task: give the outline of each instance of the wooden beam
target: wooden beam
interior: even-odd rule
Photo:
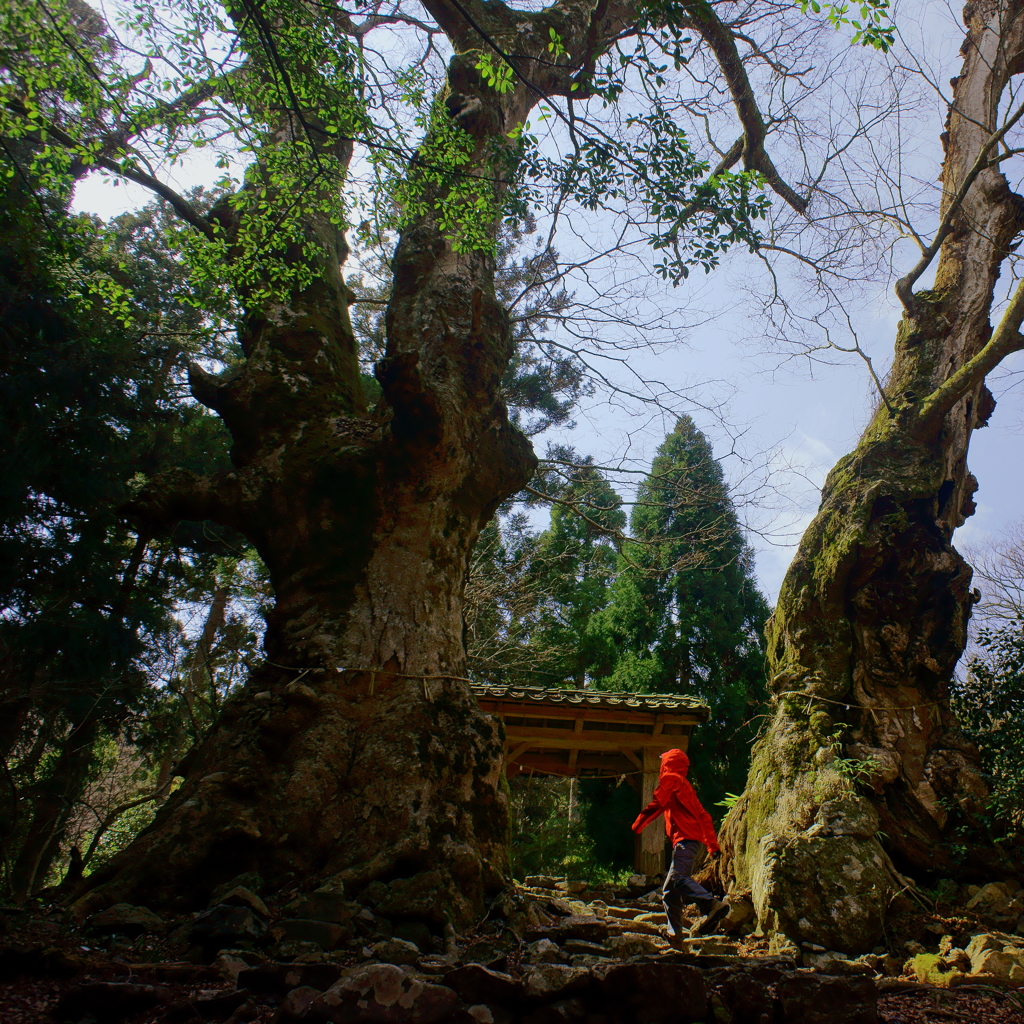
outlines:
[[[639,749],[651,747],[660,753],[674,746],[674,741],[668,741],[664,736],[656,739],[647,734],[629,733],[606,734],[600,738],[590,735],[573,733],[567,730],[558,730],[543,731],[515,726],[506,726],[506,737],[511,742],[528,742],[535,746],[554,749],[616,750],[624,748]]]
[[[637,837],[635,866],[638,872],[648,875],[660,874],[665,869],[665,833],[663,821],[659,820],[649,826]],[[647,806],[653,795],[660,769],[660,758],[653,748],[645,748],[643,752],[643,769],[641,795],[641,807]]]

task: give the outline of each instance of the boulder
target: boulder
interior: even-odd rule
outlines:
[[[264,881],[258,872],[252,871],[239,874],[227,882],[217,887],[212,891],[209,906],[216,905],[223,902],[222,897],[237,887],[241,887],[255,894],[262,892],[264,888]]]
[[[770,934],[782,933],[793,941],[813,941],[827,948],[855,955],[873,950],[882,936],[889,898],[895,888],[889,860],[876,839],[850,834],[824,834],[819,821],[809,831],[793,836],[766,836],[762,843],[762,858],[765,868],[752,876],[752,898],[762,927]]]
[[[568,939],[562,945],[563,951],[573,956],[582,956],[596,957],[604,959],[614,955],[611,949],[606,947],[605,943],[597,943],[579,939]]]
[[[236,982],[236,986],[257,994],[267,994],[281,998],[290,990],[301,987],[311,987],[321,991],[336,983],[342,972],[342,968],[336,964],[323,962],[298,964],[278,963],[266,963],[247,968],[239,973]]]
[[[236,885],[219,897],[215,903],[233,906],[244,906],[248,907],[265,920],[269,920],[272,915],[261,898],[245,886]]]
[[[419,947],[412,943],[398,938],[393,938],[376,943],[370,947],[371,956],[381,962],[399,965],[415,965],[421,954]]]
[[[343,894],[328,891],[316,890],[318,891],[301,896],[287,904],[282,911],[283,916],[288,917],[324,921],[352,927],[352,921],[362,908],[359,904],[346,900]]]
[[[167,926],[163,919],[147,908],[124,903],[119,903],[95,914],[87,921],[88,926],[99,932],[137,936],[143,934],[161,934],[166,931]]]
[[[268,929],[266,922],[249,907],[220,904],[194,918],[188,934],[188,941],[193,945],[200,946],[208,952],[234,947],[242,943],[258,943],[266,936]]]
[[[560,947],[548,939],[541,939],[528,945],[524,952],[523,960],[527,963],[562,963],[564,959]]]
[[[544,964],[531,967],[523,975],[523,992],[527,999],[547,1002],[581,994],[588,988],[592,981],[590,971],[585,968],[553,964]]]
[[[745,972],[737,972],[720,980],[716,979],[715,990],[710,999],[711,1019],[715,1021],[728,1021],[737,1024],[775,1024],[775,1007],[772,992],[765,983]]]
[[[971,977],[989,979],[1001,985],[1016,987],[1024,986],[1024,958],[1019,952],[1009,947],[1005,950],[987,949],[971,960]]]
[[[53,1013],[56,1020],[78,1022],[85,1018],[107,1022],[118,1021],[126,1017],[135,1015],[169,1001],[171,991],[163,986],[121,982],[92,982],[70,988],[62,994]]]
[[[541,875],[527,876],[524,880],[524,885],[535,888],[551,889],[552,890],[556,889],[560,880],[549,876]]]
[[[579,939],[592,942],[600,942],[607,938],[612,929],[608,919],[594,916],[580,916],[574,915],[562,919],[548,926],[528,928],[525,934],[527,940],[546,938],[561,943],[569,939]]]
[[[508,974],[487,968],[479,964],[467,964],[444,975],[444,985],[456,992],[467,1003],[499,1004],[517,999],[521,990],[520,982]]]
[[[623,958],[645,955],[653,955],[663,952],[671,947],[667,940],[658,936],[634,934],[611,935],[603,944],[611,955]]]
[[[395,879],[389,883],[373,882],[362,891],[361,898],[379,913],[392,917],[420,919],[442,929],[448,918],[442,897],[446,889],[439,871],[433,870],[419,873],[407,878]]]
[[[331,987],[313,1000],[307,1012],[307,1019],[343,1024],[434,1024],[452,1015],[459,1007],[459,997],[451,988],[423,981],[409,975],[397,966],[389,964],[369,964],[350,969]]]
[[[321,950],[335,950],[342,940],[351,936],[352,932],[341,925],[327,921],[310,919],[288,918],[279,921],[275,929],[282,939],[296,942],[315,943]]]
[[[846,978],[794,973],[780,978],[776,984],[776,997],[778,1004],[777,1024],[877,1024],[877,990],[873,979],[864,977]]]
[[[303,1020],[307,1015],[311,1005],[322,993],[317,989],[310,986],[300,986],[288,992],[280,1004],[278,1012],[281,1022],[293,1022]]]
[[[688,965],[655,961],[593,967],[592,973],[601,1010],[613,1021],[633,1021],[645,1024],[688,1024],[706,1020],[707,993],[704,978],[696,968]]]

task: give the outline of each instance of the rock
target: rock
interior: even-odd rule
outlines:
[[[290,1022],[303,1020],[306,1016],[311,1004],[323,993],[319,990],[310,986],[300,986],[288,992],[279,1007],[279,1020]]]
[[[844,978],[794,973],[780,978],[776,984],[776,998],[778,1002],[778,1024],[877,1024],[877,989],[872,978]]]
[[[595,915],[602,918],[607,916],[609,908],[603,900],[595,899],[591,901],[590,906],[591,912]]]
[[[592,1019],[592,1015],[588,1015],[586,1006],[582,1000],[577,998],[570,998],[549,1003],[539,1007],[521,1018],[521,1024],[567,1024],[571,1022],[575,1024],[581,1024],[588,1019]]]
[[[524,937],[528,940],[535,940],[541,938],[549,938],[562,944],[566,939],[581,939],[587,941],[604,941],[612,930],[607,918],[573,915],[547,926],[528,928]]]
[[[592,971],[602,1010],[610,1021],[642,1022],[646,1024],[679,1024],[690,1021],[704,1021],[706,1012],[707,996],[704,979],[696,968],[688,965],[663,962],[647,962],[596,966]]]
[[[773,996],[766,984],[747,973],[739,972],[715,983],[715,992],[710,999],[711,1019],[715,1021],[727,1021],[739,1024],[774,1024],[775,1010]]]
[[[369,948],[374,958],[384,963],[399,965],[414,965],[420,957],[421,951],[417,945],[399,938],[393,938],[376,943]]]
[[[453,1014],[459,1008],[459,996],[450,988],[408,976],[400,967],[389,964],[371,964],[350,969],[333,985],[311,1003],[307,1015],[313,1019],[342,1024],[433,1024]]]
[[[1017,987],[1024,985],[1024,958],[1019,953],[1008,948],[1007,951],[989,949],[982,951],[977,958],[972,957],[970,977],[990,979],[1002,985]]]
[[[541,939],[526,946],[523,959],[527,963],[559,963],[565,961],[560,947],[548,939]]]
[[[220,954],[215,961],[213,966],[222,979],[231,983],[235,983],[240,972],[246,969],[250,966],[247,961],[240,956],[234,951],[228,951]]]
[[[708,936],[683,939],[679,941],[678,948],[686,952],[697,955],[738,955],[739,945],[738,941],[732,941],[719,936]]]
[[[231,1016],[241,1007],[249,1001],[249,994],[246,989],[238,990],[211,990],[198,993],[189,999],[189,1007],[200,1017],[205,1021],[223,1021]]]
[[[727,934],[744,933],[750,931],[751,927],[756,920],[756,914],[751,897],[742,895],[729,896],[729,911],[727,915],[717,926],[722,933]]]
[[[199,915],[192,923],[189,933],[188,940],[191,944],[202,947],[208,953],[224,948],[236,946],[242,942],[256,943],[262,940],[267,933],[267,923],[250,908],[242,906],[230,906],[220,904]]]
[[[972,969],[975,962],[985,950],[1002,950],[1006,943],[1000,936],[990,933],[983,933],[972,936],[964,951],[971,961]]]
[[[467,964],[450,972],[444,976],[444,984],[453,990],[467,1003],[501,1004],[518,998],[521,988],[520,983],[509,974],[489,969],[479,964]]]
[[[982,916],[989,916],[1001,914],[1007,908],[1014,894],[1004,882],[993,882],[982,887],[967,902],[966,909],[975,911]]]
[[[309,957],[322,959],[325,955],[323,948],[317,942],[282,939],[273,945],[270,949],[273,955],[272,957],[275,961],[308,962]]]
[[[768,835],[762,842],[762,856],[772,869],[754,874],[752,898],[762,927],[771,934],[781,933],[796,941],[812,941],[832,949],[855,955],[870,951],[879,943],[894,882],[888,859],[876,839],[850,834],[814,834],[810,831],[787,837]]]
[[[446,891],[439,871],[433,870],[419,873],[408,878],[396,879],[389,883],[373,882],[362,891],[361,898],[379,913],[404,918],[419,918],[441,929],[446,922],[447,917],[442,896]]]
[[[253,871],[240,874],[224,884],[217,887],[212,891],[209,905],[213,906],[222,902],[221,897],[239,886],[255,894],[262,892],[264,887],[264,881],[258,872]]]
[[[848,961],[847,954],[835,951],[822,950],[821,952],[811,951],[804,952],[802,959],[803,966],[824,973],[834,973],[829,969],[840,961]]]
[[[169,1001],[169,990],[163,986],[121,982],[93,982],[73,987],[66,991],[60,998],[54,1013],[56,1020],[77,1022],[86,1017],[105,1022],[117,1021],[153,1008]]]
[[[167,926],[163,919],[147,908],[121,902],[95,914],[87,922],[88,926],[99,932],[137,936],[143,934],[163,934],[166,930]]]
[[[604,943],[605,948],[609,950],[611,955],[626,958],[634,956],[658,954],[670,948],[670,944],[664,938],[637,934],[611,935]]]
[[[585,892],[589,887],[587,882],[578,880],[566,880],[559,881],[554,885],[557,890],[573,894]]]
[[[394,925],[393,937],[414,944],[420,951],[425,952],[429,951],[434,947],[436,939],[432,934],[428,926],[422,921],[407,920],[400,921]]]
[[[904,949],[913,956],[919,955],[927,952],[926,947],[915,940],[911,940],[904,943]]]
[[[242,886],[235,886],[218,898],[217,903],[233,906],[244,906],[248,907],[265,920],[269,920],[271,916],[270,912],[260,897],[248,889]]]
[[[342,973],[342,968],[336,964],[324,962],[312,964],[267,963],[248,968],[240,972],[236,981],[236,986],[258,994],[268,994],[281,998],[286,992],[298,987],[312,987],[321,991],[326,989],[337,981]]]
[[[527,876],[524,880],[524,885],[529,887],[549,889],[553,890],[557,888],[559,880],[549,876],[541,875]]]
[[[314,943],[323,950],[334,950],[342,940],[353,934],[341,925],[327,921],[300,919],[281,919],[274,928],[284,939],[300,942]]]
[[[663,924],[652,921],[644,920],[639,920],[631,921],[628,920],[620,922],[616,922],[619,934],[627,934],[648,935],[660,937],[664,935],[665,931]],[[663,914],[658,916],[663,918]]]
[[[317,890],[316,892],[301,896],[287,904],[282,911],[283,916],[288,917],[322,921],[351,926],[353,920],[362,908],[359,904],[346,900],[343,895],[334,892]]]
[[[563,950],[568,954],[575,956],[580,955],[603,958],[607,958],[614,955],[603,943],[596,943],[578,939],[568,939],[562,945]]]
[[[580,994],[588,988],[592,980],[590,971],[583,968],[552,964],[532,966],[523,976],[524,995],[531,1000],[550,1001]]]

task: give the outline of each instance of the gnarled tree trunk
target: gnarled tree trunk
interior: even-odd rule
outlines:
[[[250,310],[241,333],[247,362],[238,372],[215,379],[194,367],[192,393],[220,414],[234,437],[234,471],[212,480],[181,473],[154,483],[136,505],[135,514],[152,522],[210,518],[234,526],[253,542],[270,571],[275,597],[266,639],[267,661],[225,705],[223,719],[194,755],[186,781],[127,853],[91,879],[76,913],[121,899],[165,906],[202,904],[214,886],[244,871],[258,870],[271,888],[304,877],[340,876],[356,890],[370,881],[422,877],[442,918],[468,923],[507,876],[507,808],[499,786],[502,744],[497,723],[481,712],[465,683],[462,600],[471,551],[497,503],[526,484],[536,463],[528,442],[510,422],[498,388],[513,345],[507,315],[495,298],[493,257],[481,251],[458,252],[441,226],[452,194],[444,185],[425,183],[420,214],[403,232],[394,257],[386,353],[375,369],[384,394],[373,410],[366,407],[341,273],[345,244],[329,223],[309,223],[307,237],[322,255],[312,284],[291,294],[287,303]],[[458,172],[500,198],[501,180],[516,164],[509,137],[543,93],[569,92],[572,67],[545,62],[552,25],[571,53],[605,46],[621,23],[589,4],[535,15],[470,2],[475,21],[514,54],[525,79],[503,94],[488,86],[475,67],[481,42],[462,10],[441,1],[425,4],[454,43],[445,108],[475,147]],[[228,232],[238,231],[230,205],[214,212]],[[340,144],[328,155],[344,168],[352,152]],[[287,259],[308,259],[297,247]]]
[[[965,642],[972,600],[970,568],[951,545],[952,532],[972,513],[975,482],[965,464],[971,432],[985,424],[994,406],[983,377],[1007,352],[1020,347],[1021,296],[1018,291],[995,332],[988,321],[999,270],[1024,222],[1024,206],[994,162],[1002,138],[1000,100],[1024,55],[1024,4],[1002,0],[967,5],[963,71],[955,84],[944,143],[942,225],[933,248],[940,258],[933,290],[912,293],[930,255],[896,287],[905,307],[885,399],[856,448],[833,468],[824,486],[819,512],[806,532],[784,583],[768,632],[774,716],[755,749],[746,792],[726,822],[724,874],[733,887],[751,890],[764,929],[792,940],[812,940],[841,951],[862,952],[877,944],[891,896],[904,884],[899,873],[933,876],[991,875],[1001,867],[996,851],[985,844],[976,816],[987,794],[974,751],[963,739],[949,705],[949,683]]]

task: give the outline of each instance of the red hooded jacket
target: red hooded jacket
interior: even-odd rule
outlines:
[[[677,748],[660,755],[662,759],[659,780],[651,801],[641,812],[631,827],[638,834],[655,821],[659,815],[664,814],[666,832],[673,846],[684,840],[699,840],[713,853],[719,849],[712,820],[700,803],[694,790],[686,775],[690,763],[687,754]]]

